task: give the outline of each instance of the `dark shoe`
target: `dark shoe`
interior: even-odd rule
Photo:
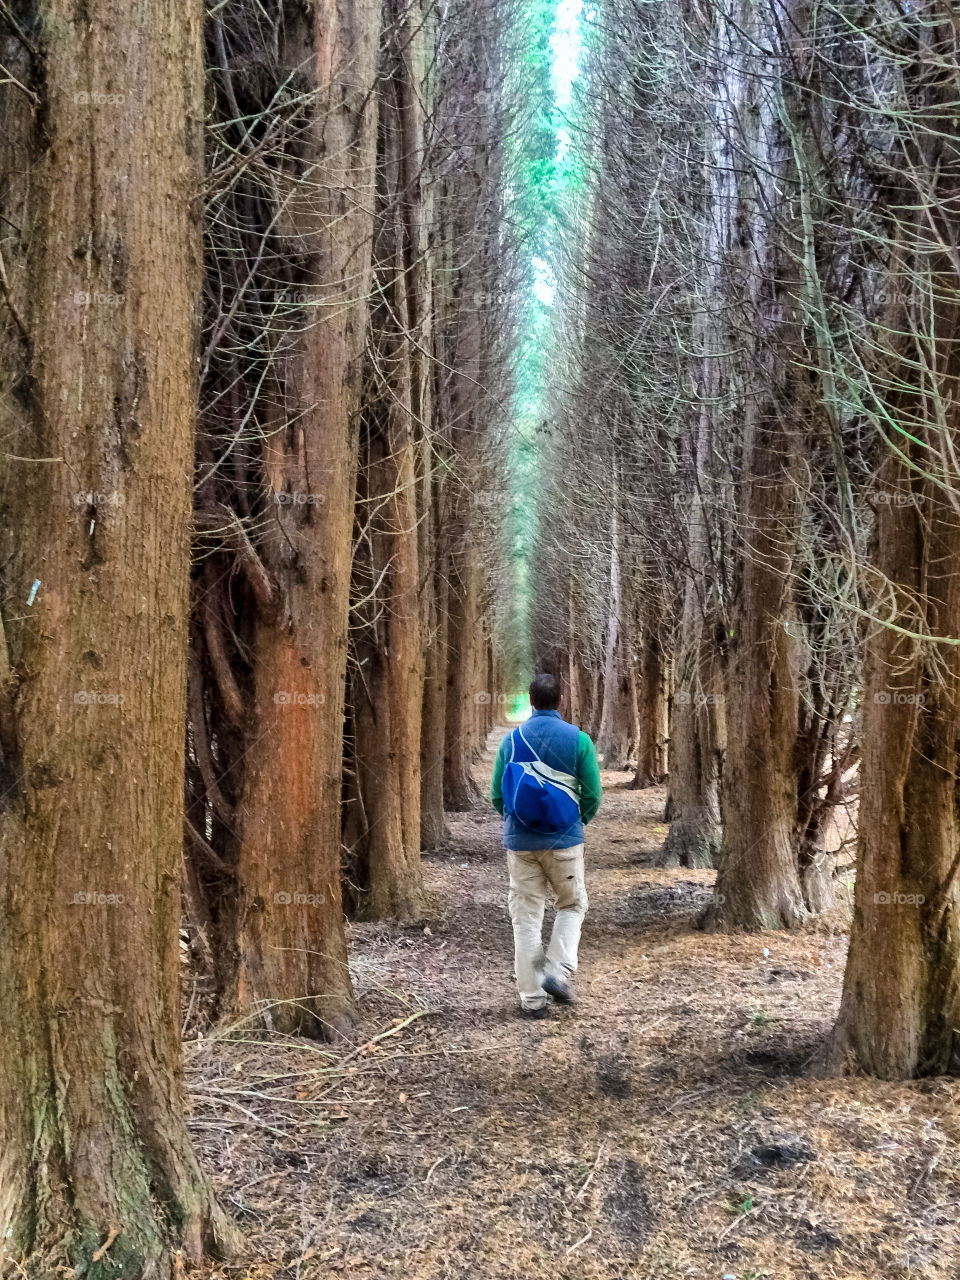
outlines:
[[[570,1005],[574,1003],[573,997],[567,984],[555,977],[547,975],[542,978],[541,986],[558,1004]]]
[[[519,1011],[519,1016],[526,1020],[542,1020],[549,1017],[549,1006],[545,1005],[534,1008],[525,1008],[521,1007]]]

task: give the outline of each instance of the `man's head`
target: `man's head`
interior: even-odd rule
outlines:
[[[560,683],[552,674],[544,673],[536,676],[529,686],[529,695],[532,706],[536,710],[557,710],[560,702]]]

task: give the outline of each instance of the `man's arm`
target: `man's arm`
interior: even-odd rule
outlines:
[[[495,762],[491,781],[490,798],[498,813],[503,814],[502,777],[505,765],[505,754],[504,749],[506,738],[501,741]]]
[[[582,819],[585,825],[590,822],[599,808],[602,797],[602,789],[597,756],[593,742],[586,733],[580,731],[579,736],[577,760],[580,789],[580,807]]]

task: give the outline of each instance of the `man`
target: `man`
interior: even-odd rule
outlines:
[[[538,675],[529,686],[532,717],[503,739],[498,752],[491,783],[491,801],[504,818],[503,843],[507,850],[510,888],[508,902],[515,940],[515,970],[523,1017],[540,1018],[548,1015],[548,997],[565,1004],[573,1002],[567,980],[576,969],[581,926],[587,907],[584,873],[584,826],[597,814],[602,794],[596,751],[590,737],[559,716],[560,684],[551,674]],[[557,911],[549,946],[544,956],[541,932],[548,888],[556,895]]]

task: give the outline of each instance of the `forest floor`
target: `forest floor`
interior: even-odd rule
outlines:
[[[363,1019],[353,1045],[329,1047],[249,1032],[187,1045],[192,1130],[224,1203],[245,1231],[248,1256],[205,1271],[210,1280],[348,1277],[352,1280],[726,1280],[958,1280],[960,1266],[960,1085],[940,1078],[900,1086],[865,1080],[819,1081],[805,1074],[837,1011],[846,942],[842,911],[801,935],[707,936],[695,931],[696,916],[710,895],[714,872],[652,869],[648,863],[665,836],[662,790],[630,791],[627,773],[605,774],[606,798],[587,841],[587,914],[576,983],[577,1005],[536,1023],[517,1018],[500,822],[487,804],[451,819],[451,842],[424,860],[431,918],[417,927],[362,925],[351,928],[354,975]],[[492,755],[477,770],[484,787]]]

